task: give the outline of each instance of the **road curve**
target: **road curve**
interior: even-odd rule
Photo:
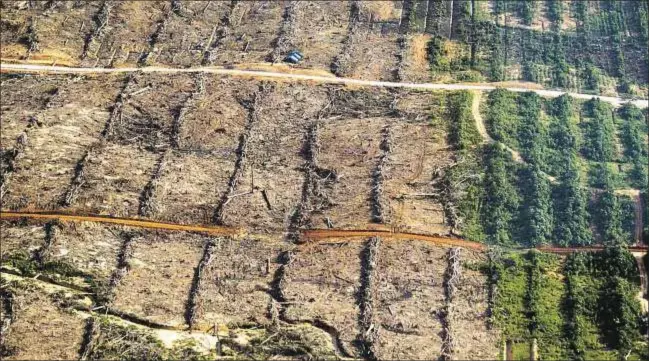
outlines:
[[[424,83],[392,82],[312,75],[250,70],[230,69],[211,67],[177,68],[159,67],[149,67],[101,68],[90,68],[55,66],[12,63],[0,63],[0,72],[5,73],[93,74],[142,72],[147,73],[202,73],[235,76],[302,81],[312,81],[331,84],[344,84],[368,87],[403,88],[426,90],[468,90],[487,91],[494,90],[498,87],[489,83],[479,84],[442,84]],[[534,89],[511,87],[504,88],[516,92],[534,92],[544,97],[556,97],[566,94],[579,99],[589,99],[596,97],[615,106],[620,106],[625,103],[630,102],[641,108],[649,107],[649,101],[645,99],[631,100],[620,98],[568,92],[553,90]]]

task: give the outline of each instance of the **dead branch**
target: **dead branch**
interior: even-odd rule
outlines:
[[[156,167],[149,181],[142,192],[140,198],[139,215],[145,217],[150,217],[157,213],[158,209],[155,199],[155,195],[158,184],[163,172],[170,153],[169,148],[163,153],[161,154]]]
[[[361,268],[361,285],[359,293],[359,306],[360,310],[359,325],[361,331],[360,340],[364,356],[370,360],[378,360],[376,349],[376,345],[378,342],[378,327],[375,323],[374,315],[375,275],[378,264],[380,238],[374,237],[367,241],[363,252]]]
[[[278,37],[274,42],[273,50],[269,55],[267,60],[273,63],[275,63],[280,60],[282,54],[286,54],[294,45],[296,34],[297,12],[299,1],[291,1],[285,6],[283,19]]]
[[[7,337],[10,331],[10,326],[15,320],[16,312],[15,311],[16,306],[14,296],[8,289],[4,287],[0,287],[0,300],[2,301],[2,305],[0,321],[0,354],[5,355],[5,348],[4,344]]]
[[[385,219],[383,201],[383,194],[382,189],[385,176],[384,173],[389,161],[389,156],[392,149],[390,131],[390,127],[389,125],[382,128],[382,138],[380,146],[381,153],[379,161],[373,172],[372,177],[371,199],[372,213],[372,221],[376,223],[384,223]]]
[[[201,290],[201,286],[203,279],[203,273],[212,261],[214,257],[214,252],[220,243],[221,239],[211,239],[206,242],[201,260],[195,270],[191,288],[190,289],[188,300],[186,304],[185,316],[185,320],[188,325],[190,330],[192,330],[194,326],[196,318],[199,312],[199,302]]]
[[[349,73],[352,66],[352,49],[356,44],[359,41],[358,36],[360,25],[360,0],[352,0],[350,6],[348,34],[344,42],[342,51],[334,60],[331,65],[331,72],[340,77],[347,75]]]
[[[114,294],[117,287],[128,272],[130,267],[129,263],[133,253],[133,246],[136,236],[134,233],[126,232],[121,235],[123,239],[122,245],[117,257],[117,266],[111,275],[107,285],[101,288],[96,290],[96,301],[97,305],[102,306],[108,309],[114,298]]]
[[[456,248],[449,249],[448,258],[448,262],[446,270],[444,283],[445,299],[445,305],[440,316],[442,323],[442,330],[443,340],[440,360],[451,360],[455,349],[455,341],[453,335],[451,316],[453,312],[453,301],[455,293],[461,277],[460,248]]]
[[[224,215],[225,207],[234,194],[239,181],[244,172],[247,156],[249,139],[258,121],[262,101],[270,89],[267,85],[262,85],[259,91],[254,94],[252,99],[242,101],[242,105],[248,110],[248,120],[243,132],[240,136],[239,141],[239,145],[236,152],[237,156],[233,172],[230,177],[227,190],[222,195],[220,201],[216,207],[213,218],[213,222],[217,224],[224,224]]]
[[[95,317],[89,317],[86,321],[85,329],[81,347],[79,352],[81,361],[88,360],[90,357],[97,337],[99,333],[99,327]]]
[[[166,28],[173,12],[173,7],[171,6],[169,8],[158,22],[155,31],[151,35],[148,40],[148,49],[144,52],[143,52],[138,60],[137,65],[141,67],[147,65],[149,58],[154,51],[158,42],[162,39],[166,31]]]
[[[92,30],[88,32],[85,38],[82,52],[81,59],[85,59],[89,51],[90,47],[95,41],[97,39],[101,37],[105,28],[108,23],[111,11],[114,5],[111,0],[105,0],[98,11],[93,17],[94,24]]]
[[[38,249],[34,252],[33,259],[38,263],[39,267],[43,267],[49,255],[50,250],[52,246],[56,241],[58,232],[61,229],[62,225],[59,221],[51,221],[46,223],[44,227],[45,231],[45,237],[43,245]]]
[[[216,51],[224,42],[226,38],[230,35],[231,31],[230,27],[231,23],[231,18],[235,10],[238,5],[238,1],[234,0],[231,0],[229,9],[225,16],[221,18],[219,24],[214,26],[213,30],[205,46],[203,53],[202,65],[205,66],[212,65],[214,61]],[[203,11],[207,8],[208,3]]]

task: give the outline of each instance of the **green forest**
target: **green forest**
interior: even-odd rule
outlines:
[[[534,93],[514,93],[501,88],[488,93],[481,110],[487,130],[495,142],[483,145],[470,111],[472,99],[468,91],[449,95],[449,143],[455,147],[459,158],[472,158],[471,166],[480,176],[471,179],[471,188],[460,201],[459,210],[463,219],[464,233],[467,238],[500,246],[536,246],[550,244],[566,246],[598,244],[621,245],[633,243],[634,217],[634,199],[620,190],[645,189],[647,182],[647,134],[646,113],[631,104],[615,109],[600,100],[578,101],[568,96],[545,100]],[[516,162],[506,146],[519,153],[524,162]],[[447,177],[457,177],[469,170],[447,172]]]
[[[632,96],[647,97],[648,69],[646,58],[648,35],[648,4],[644,1],[533,1],[496,1],[492,9],[478,1],[474,10],[470,1],[460,1],[456,6],[450,40],[442,33],[437,33],[430,42],[428,50],[433,76],[439,78],[450,77],[456,81],[495,81],[518,80],[538,83],[547,87],[569,89],[592,94],[626,94]],[[452,54],[445,50],[449,41],[457,48]],[[441,8],[435,7],[436,16],[448,15]]]
[[[488,277],[492,296],[490,318],[491,322],[501,330],[503,340],[513,341],[514,359],[529,359],[531,339],[536,339],[540,359],[558,360],[562,359],[581,360],[616,360],[620,359],[637,360],[647,359],[649,350],[642,341],[642,333],[646,332],[647,317],[642,315],[639,302],[635,297],[638,292],[638,274],[634,258],[629,252],[619,247],[612,247],[597,253],[574,253],[566,257],[533,251],[518,253],[491,250],[488,264],[484,264],[483,271]]]

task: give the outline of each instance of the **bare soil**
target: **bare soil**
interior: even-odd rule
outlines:
[[[199,314],[197,323],[209,325],[217,324],[233,328],[237,325],[269,325],[268,309],[271,299],[268,293],[273,277],[278,266],[277,256],[282,248],[282,244],[274,244],[257,240],[246,239],[241,241],[224,238],[218,238],[216,242],[216,246],[212,261],[204,272],[202,286],[199,292]]]
[[[85,167],[85,184],[81,187],[75,207],[97,214],[110,215],[122,217],[138,215],[139,199],[142,191],[148,182],[157,158],[155,154],[131,145],[109,144],[92,153]]]
[[[307,249],[296,254],[295,259],[289,266],[288,281],[284,290],[289,303],[286,313],[287,318],[295,320],[321,320],[334,327],[340,335],[340,339],[345,350],[357,357],[361,355],[355,346],[355,341],[359,332],[358,323],[359,308],[356,300],[360,284],[361,251],[363,246],[361,242],[331,242],[311,246]]]
[[[45,237],[45,231],[41,223],[37,222],[27,222],[7,220],[0,220],[0,227],[2,230],[2,246],[0,250],[0,260],[4,260],[8,257],[16,253],[30,253],[38,249],[43,245]]]
[[[385,190],[386,196],[389,200],[390,212],[390,223],[393,227],[405,232],[426,233],[445,233],[449,230],[445,223],[441,204],[432,195],[434,191],[431,184],[434,171],[448,163],[451,157],[450,151],[445,148],[445,142],[438,129],[426,123],[414,123],[396,122],[391,126],[392,150],[386,173]]]
[[[123,241],[120,235],[121,227],[109,227],[99,224],[89,222],[75,223],[62,223],[62,228],[57,231],[55,240],[50,248],[49,257],[50,261],[62,261],[85,273],[92,275],[97,280],[108,280],[112,272],[117,266],[117,258]]]
[[[487,281],[485,275],[478,271],[463,266],[459,283],[453,301],[452,311],[450,318],[453,323],[453,336],[457,346],[455,355],[458,360],[467,359],[495,359],[499,353],[498,344],[501,339],[497,330],[487,330],[487,306],[488,298]],[[460,257],[462,261],[476,265],[482,262],[487,262],[484,254],[462,248]]]
[[[16,306],[14,320],[11,324],[11,329],[5,341],[5,346],[13,352],[3,360],[32,360],[77,359],[83,336],[85,322],[71,313],[61,310],[52,300],[49,295],[27,289],[21,289],[20,293],[14,294],[14,302]]]
[[[106,109],[107,105],[113,102],[118,90],[119,82],[117,78],[109,77],[100,82],[97,78],[84,81],[71,81],[67,84],[48,89],[52,95],[45,109],[35,114],[36,124],[27,134],[27,145],[23,155],[17,161],[17,169],[11,177],[8,192],[4,199],[6,208],[16,208],[33,207],[39,209],[52,209],[57,207],[73,176],[76,164],[83,156],[90,145],[97,143],[109,115]],[[20,184],[20,194],[12,190],[12,185]],[[8,117],[7,122],[11,125],[12,119]],[[93,89],[103,89],[99,93]],[[3,114],[3,125],[6,120]]]
[[[0,122],[0,142],[2,150],[14,147],[17,137],[30,126],[29,118],[36,115],[46,107],[49,101],[54,95],[57,89],[64,84],[66,79],[61,77],[44,77],[29,76],[21,78],[2,79],[0,83],[0,93],[2,97],[2,103],[0,107],[2,122]]]
[[[124,104],[121,117],[113,125],[113,129],[108,139],[119,144],[135,144],[152,151],[162,150],[169,145],[170,133],[174,117],[189,95],[195,88],[194,80],[190,76],[185,74],[162,76],[151,76],[139,74],[135,76],[125,91],[126,94],[132,94]]]
[[[178,233],[167,233],[147,232],[134,240],[133,255],[128,262],[130,269],[124,277],[116,290],[113,306],[120,311],[131,313],[148,320],[164,324],[177,326],[184,324],[185,305],[187,301],[194,274],[194,269],[198,264],[202,255],[205,238],[201,236]]]
[[[227,224],[243,227],[260,232],[282,232],[288,225],[291,214],[301,199],[304,177],[302,167],[305,161],[301,154],[307,124],[313,120],[324,106],[327,100],[326,93],[322,90],[314,91],[299,85],[281,84],[261,102],[258,122],[253,128],[248,145],[247,162],[236,192],[241,195],[231,199],[226,209],[224,219]]]
[[[177,13],[172,13],[169,18],[165,33],[156,45],[157,52],[152,63],[156,65],[173,65],[184,67],[201,64],[203,57],[204,49],[209,46],[208,41],[220,24],[223,17],[228,16],[230,1],[181,1],[181,7]]]
[[[438,357],[441,351],[442,340],[440,336],[442,326],[436,315],[442,308],[444,304],[443,280],[447,262],[446,250],[442,248],[434,248],[419,242],[387,242],[382,243],[379,253],[379,263],[377,271],[377,303],[374,313],[380,327],[377,347],[380,359],[429,359]]]
[[[104,33],[90,48],[89,53],[84,65],[90,66],[96,63],[99,66],[110,66],[119,67],[136,65],[143,52],[149,51],[149,38],[155,31],[157,27],[157,22],[161,20],[170,6],[168,2],[132,1],[134,2],[117,2],[111,11]]]
[[[181,129],[180,139],[180,148],[188,150],[201,150],[212,151],[220,155],[234,153],[238,145],[238,137],[242,133],[247,121],[247,111],[239,101],[249,99],[251,95],[256,89],[255,84],[250,82],[230,78],[206,77],[205,82],[205,94],[197,100],[196,105],[188,111]]]
[[[323,69],[328,69],[336,56],[341,52],[348,28],[349,24],[349,3],[337,1],[318,1],[316,2],[305,2],[300,4],[297,11],[297,16],[296,37],[295,46],[302,52],[305,57],[299,67]]]
[[[417,34],[406,37],[406,47],[404,51],[404,59],[402,65],[402,74],[404,78],[400,81],[424,83],[431,80],[431,72],[429,71],[430,65],[427,56],[427,47],[431,37],[429,34]]]
[[[152,218],[183,223],[198,223],[207,224],[212,222],[215,204],[220,201],[220,194],[226,190],[229,178],[234,167],[235,155],[232,149],[229,154],[225,155],[220,154],[208,155],[174,152],[168,157],[159,185],[154,196],[159,211]]]
[[[232,31],[223,41],[223,45],[215,55],[214,65],[226,65],[242,63],[250,63],[263,62],[271,50],[280,28],[284,11],[285,2],[251,1],[238,3],[230,18]]]
[[[319,166],[325,169],[337,171],[338,179],[334,184],[329,195],[334,204],[320,214],[313,214],[312,222],[321,228],[325,225],[324,219],[328,217],[335,228],[363,228],[370,220],[370,206],[371,174],[378,161],[381,136],[381,130],[390,120],[386,118],[372,118],[356,119],[352,118],[331,121],[324,123],[320,129],[320,145]]]

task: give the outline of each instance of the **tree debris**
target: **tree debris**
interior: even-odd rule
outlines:
[[[192,285],[190,290],[185,312],[185,320],[191,331],[194,327],[196,318],[199,311],[199,304],[201,288],[201,284],[203,281],[203,274],[205,269],[213,260],[216,247],[220,244],[220,239],[211,239],[206,242],[201,260],[195,270],[194,276],[192,281]]]
[[[453,309],[453,299],[461,277],[460,248],[456,248],[449,249],[448,258],[448,265],[446,270],[444,282],[445,300],[445,304],[440,313],[440,319],[442,323],[442,336],[443,340],[440,360],[452,360],[455,349],[455,342],[453,334],[453,323],[452,319]]]
[[[361,273],[361,285],[358,296],[360,309],[359,322],[361,333],[359,337],[361,344],[362,351],[366,359],[371,360],[378,360],[376,346],[378,343],[379,332],[379,327],[375,322],[374,316],[375,286],[375,275],[378,264],[380,238],[376,237],[372,237],[366,243],[362,258]]]
[[[272,51],[269,55],[267,60],[273,63],[275,63],[290,50],[294,46],[296,35],[297,13],[299,1],[289,1],[285,8],[282,22],[278,37],[274,42]]]
[[[227,190],[223,193],[219,203],[216,207],[213,218],[213,222],[220,225],[224,224],[224,215],[225,207],[231,198],[235,196],[235,190],[240,179],[243,174],[246,163],[249,139],[253,132],[253,130],[258,121],[262,106],[261,105],[263,99],[271,88],[266,85],[262,85],[259,91],[255,93],[251,100],[244,100],[240,103],[248,110],[248,120],[244,130],[239,139],[239,145],[236,152],[237,156],[234,169],[229,181]]]
[[[376,223],[385,223],[383,188],[384,177],[385,169],[389,161],[389,157],[391,150],[390,126],[388,125],[381,130],[382,138],[380,146],[381,154],[377,165],[372,174],[371,202],[372,214],[372,221]]]

